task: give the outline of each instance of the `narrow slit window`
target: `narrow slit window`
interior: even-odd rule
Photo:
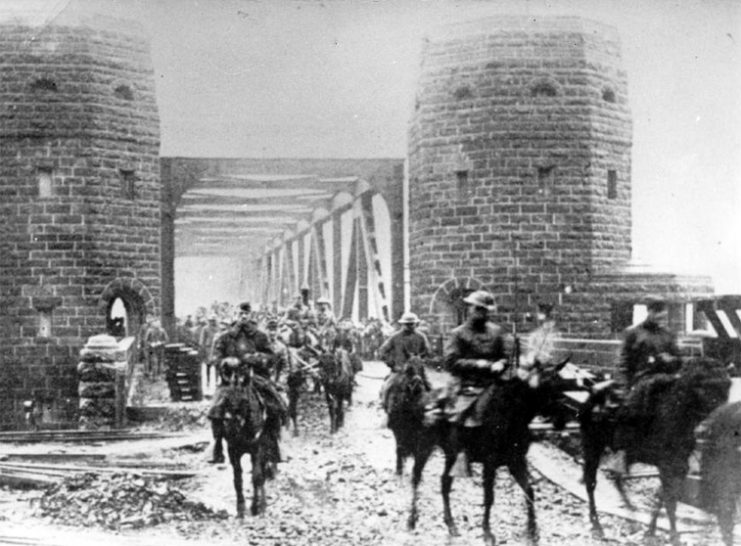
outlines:
[[[37,170],[38,194],[40,198],[47,198],[53,196],[53,180],[52,176],[53,172],[50,167],[39,167]]]
[[[554,184],[555,170],[555,166],[551,165],[551,166],[538,167],[538,193],[545,196],[550,195],[552,192]]]
[[[125,85],[118,85],[114,91],[114,95],[119,98],[125,100],[133,100],[134,97],[131,88]]]
[[[52,317],[51,310],[40,310],[38,317],[38,326],[37,335],[38,337],[47,338],[51,337],[52,333]]]
[[[555,97],[558,93],[556,87],[550,83],[546,82],[541,82],[532,87],[531,91],[532,97]]]
[[[466,199],[470,197],[470,185],[469,178],[467,170],[457,170],[456,173],[458,197],[458,199]]]
[[[136,197],[136,178],[135,173],[133,169],[121,169],[120,172],[122,185],[122,189],[123,197],[133,201]]]
[[[608,199],[617,199],[617,170],[607,170],[607,195]]]
[[[602,97],[604,101],[610,103],[614,103],[616,102],[616,98],[615,93],[612,89],[608,88],[605,88],[602,93]]]

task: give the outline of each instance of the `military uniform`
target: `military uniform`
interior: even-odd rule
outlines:
[[[243,322],[239,322],[217,339],[215,345],[215,353],[220,362],[236,362],[237,370],[224,369],[223,365],[220,370],[223,385],[216,391],[213,404],[208,413],[208,417],[212,420],[212,426],[215,442],[213,461],[218,462],[223,459],[223,450],[222,443],[223,435],[222,412],[226,385],[234,382],[239,375],[250,368],[253,370],[252,383],[265,402],[268,418],[266,430],[271,436],[273,447],[272,460],[277,462],[280,458],[277,442],[280,434],[280,426],[286,417],[286,404],[269,378],[275,356],[268,337],[265,333],[257,329],[255,325],[248,327]]]
[[[649,317],[641,323],[626,330],[620,354],[615,403],[620,406],[616,413],[617,423],[614,440],[614,447],[620,451],[638,441],[650,422],[655,397],[673,382],[675,374],[682,365],[675,335],[661,325],[650,312]],[[651,301],[648,308],[661,313],[664,309],[663,302]]]
[[[429,357],[431,352],[429,342],[425,335],[415,330],[410,330],[403,326],[406,322],[404,315],[399,321],[402,325],[402,329],[390,336],[379,349],[379,357],[388,365],[391,370],[384,383],[381,390],[382,401],[384,409],[388,412],[388,395],[392,387],[400,380],[404,365],[413,355],[423,358]],[[425,372],[425,368],[421,366],[421,375],[427,391],[431,390],[431,386]],[[416,324],[416,314],[411,321]]]
[[[277,321],[270,321],[267,327],[270,346],[275,356],[274,368],[275,370],[275,383],[279,381],[282,370],[287,368],[290,358],[288,346],[279,335]]]
[[[451,375],[447,395],[449,419],[454,422],[463,422],[467,426],[478,426],[485,402],[484,392],[497,381],[506,364],[506,351],[504,338],[501,328],[488,320],[489,313],[495,310],[494,300],[491,294],[483,290],[478,290],[468,295],[463,302],[468,304],[468,320],[452,331],[444,349],[443,364],[445,368]],[[472,412],[468,410],[475,405]]]
[[[494,383],[500,374],[491,371],[492,364],[506,358],[506,354],[504,338],[500,327],[488,321],[481,325],[475,325],[470,320],[453,330],[444,351],[444,366],[452,377],[448,395],[453,399],[451,420],[458,422],[465,416],[468,409],[473,405],[486,389]],[[478,424],[480,415],[475,415],[465,424],[474,425]]]
[[[641,378],[658,373],[675,373],[679,367],[679,352],[675,335],[654,321],[647,319],[647,320],[627,330],[625,334],[620,356],[620,360],[618,368],[620,385],[627,389],[631,389]]]

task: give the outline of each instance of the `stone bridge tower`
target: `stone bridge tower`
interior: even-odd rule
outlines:
[[[497,17],[446,26],[430,34],[424,43],[421,70],[409,139],[410,211],[410,262],[413,306],[443,332],[463,317],[462,295],[481,286],[496,294],[500,321],[511,324],[540,302],[557,303],[563,327],[581,334],[603,335],[610,332],[615,297],[637,298],[642,290],[672,292],[679,287],[675,278],[638,277],[627,268],[631,253],[631,161],[632,125],[628,102],[626,73],[622,67],[620,44],[616,29],[577,17]],[[708,291],[707,286],[691,282],[690,290]]]
[[[105,332],[109,328],[111,306],[118,301],[125,309],[127,335],[134,335],[145,318],[160,316],[160,228],[159,123],[148,40],[136,26],[122,20],[93,15],[79,15],[72,4],[49,24],[37,27],[18,20],[0,25],[0,256],[0,427],[12,427],[22,415],[21,400],[33,398],[42,403],[49,420],[63,422],[74,419],[77,397],[76,365],[80,349],[88,336]]]

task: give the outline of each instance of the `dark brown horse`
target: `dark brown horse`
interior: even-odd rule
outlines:
[[[413,456],[417,449],[423,427],[424,409],[427,393],[422,375],[424,363],[418,356],[413,356],[407,360],[397,378],[389,387],[387,402],[388,427],[394,435],[396,447],[396,475],[401,476],[403,472],[403,466],[407,457]]]
[[[706,358],[696,358],[685,363],[677,376],[654,377],[636,388],[646,388],[645,399],[651,403],[645,414],[653,417],[641,425],[632,444],[625,449],[627,467],[639,461],[657,467],[660,475],[661,487],[646,536],[654,536],[661,507],[665,505],[670,524],[672,544],[680,544],[676,526],[676,506],[689,470],[688,459],[695,447],[694,428],[717,407],[726,400],[730,386],[730,380],[725,368],[719,361]],[[579,416],[582,439],[583,465],[583,477],[589,500],[589,514],[594,534],[604,536],[595,505],[594,495],[600,459],[606,447],[613,447],[619,422],[606,410],[605,403],[610,391],[608,387],[591,394],[585,403]],[[622,482],[618,477],[616,484],[627,505],[631,505],[624,492]]]
[[[354,369],[350,355],[344,348],[338,348],[332,353],[326,352],[319,355],[319,373],[328,407],[330,419],[330,430],[333,434],[344,425],[344,406],[352,397]]]
[[[445,522],[451,535],[455,537],[458,533],[450,508],[450,494],[454,478],[450,474],[459,452],[466,450],[470,461],[483,463],[484,513],[482,523],[486,545],[494,545],[496,541],[490,526],[490,516],[494,498],[494,485],[496,469],[504,465],[525,494],[527,501],[527,536],[531,543],[537,542],[537,528],[535,514],[533,489],[529,481],[526,457],[530,442],[529,424],[535,416],[562,407],[555,402],[561,397],[566,382],[559,377],[558,372],[567,362],[547,368],[537,363],[529,370],[509,379],[501,379],[485,393],[487,402],[483,410],[481,427],[467,428],[447,420],[438,420],[435,424],[424,428],[416,448],[412,479],[413,497],[408,523],[410,530],[415,527],[418,516],[417,510],[418,488],[425,465],[435,446],[441,447],[445,457],[444,469],[441,480]]]
[[[716,515],[725,546],[732,546],[734,537],[734,519],[741,494],[741,401],[726,404],[717,409],[703,422],[698,431],[698,437],[702,439],[700,472],[701,476],[700,489],[700,500],[702,508]]]
[[[237,500],[236,508],[238,517],[243,517],[245,508],[242,473],[241,458],[246,453],[250,454],[253,492],[251,508],[251,514],[256,515],[264,512],[266,508],[266,500],[264,484],[267,472],[267,455],[269,451],[269,440],[266,428],[266,409],[248,379],[245,383],[228,388],[223,407],[224,437],[227,442],[227,451],[233,471],[233,483]]]

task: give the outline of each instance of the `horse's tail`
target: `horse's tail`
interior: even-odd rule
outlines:
[[[733,403],[728,403],[715,410],[698,428],[698,436],[701,441],[701,459],[700,472],[701,476],[700,489],[700,505],[710,512],[717,512],[723,499],[732,499],[741,492],[741,417],[741,401]]]

